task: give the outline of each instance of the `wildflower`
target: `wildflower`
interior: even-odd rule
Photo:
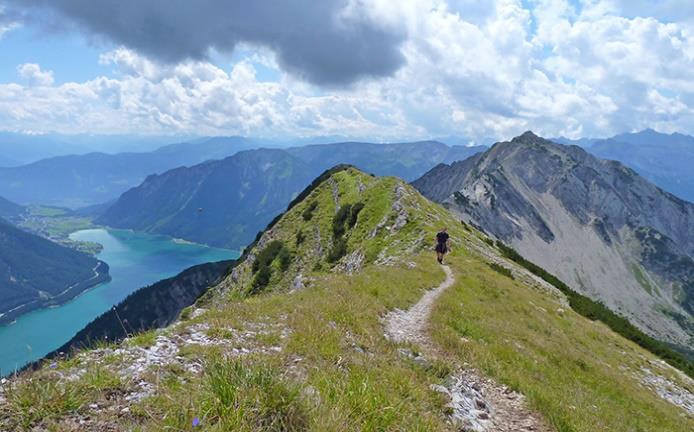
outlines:
[[[195,427],[199,426],[200,424],[200,420],[197,416],[193,418],[192,422],[192,426]]]

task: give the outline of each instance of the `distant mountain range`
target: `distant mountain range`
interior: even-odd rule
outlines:
[[[241,248],[251,242],[255,234],[286,207],[290,200],[324,170],[341,163],[351,164],[377,175],[393,175],[412,180],[440,162],[449,162],[467,157],[485,148],[450,146],[437,142],[395,144],[341,143],[291,148],[284,150],[259,149],[241,152],[224,160],[208,162],[188,168],[178,168],[159,175],[150,176],[139,186],[127,192],[95,222],[109,226],[157,233],[220,247]]]
[[[650,129],[635,133],[625,133],[606,139],[584,138],[574,140],[561,137],[550,140],[565,145],[577,145],[584,148],[591,153],[602,158],[620,161],[663,189],[689,201],[694,203],[694,137],[677,133],[669,134],[660,133]]]
[[[256,233],[285,208],[287,203],[314,178],[314,169],[299,159],[282,150],[261,149],[241,152],[224,160],[206,162],[189,168],[178,168],[159,175],[151,175],[139,186],[123,194],[96,222],[116,228],[125,228],[161,234],[207,244],[232,248],[240,248],[251,242]]]
[[[433,141],[393,144],[354,142],[302,145],[315,140],[297,140],[302,146],[287,147],[291,140],[279,141],[248,139],[240,137],[220,137],[202,139],[166,146],[154,151],[135,153],[91,153],[53,157],[28,164],[0,169],[0,195],[21,204],[41,204],[76,208],[105,203],[116,199],[125,191],[140,184],[148,175],[161,173],[182,166],[190,166],[209,160],[221,159],[246,149],[280,146],[295,156],[311,164],[321,163],[324,168],[339,163],[350,163],[369,171],[396,175],[407,180],[413,180],[439,162],[451,162],[464,159],[487,148],[483,146],[468,147],[456,145],[452,146]],[[602,158],[619,160],[662,188],[684,199],[694,202],[694,174],[690,168],[694,162],[694,137],[678,134],[666,135],[648,129],[639,133],[618,135],[609,139],[582,138],[575,140],[560,137],[551,140],[566,145],[577,145]],[[85,153],[89,142],[85,137],[77,144],[63,141],[66,137],[36,137],[14,134],[14,140],[18,135],[26,145],[16,146],[12,140],[2,140],[8,133],[0,133],[0,150],[7,147],[0,155],[0,167],[3,166],[2,158],[28,151],[32,154]]]
[[[396,176],[409,181],[418,177],[438,163],[461,160],[487,149],[485,146],[451,146],[435,141],[423,141],[419,142],[380,144],[357,142],[349,142],[303,146],[286,149],[289,153],[316,168],[318,172],[339,164],[351,164],[365,171],[379,175],[389,175]]]
[[[76,154],[88,152],[88,148],[57,136],[36,135],[6,132],[0,132],[0,167],[17,166],[37,161],[41,159],[48,158],[68,154]]]
[[[63,303],[89,288],[109,279],[107,265],[91,256],[60,245],[40,237],[21,230],[0,219],[0,325],[10,322],[19,315],[35,309]]]
[[[527,132],[509,142],[498,143],[486,152],[450,165],[441,164],[412,184],[428,198],[443,203],[462,218],[514,247],[524,256],[555,274],[578,291],[602,302],[630,319],[648,333],[671,343],[691,348],[694,338],[694,205],[659,189],[632,170],[618,162],[602,160],[575,146],[569,147],[552,143]]]
[[[24,165],[48,158],[69,155],[76,155],[99,151],[113,154],[123,152],[149,152],[166,145],[179,142],[193,142],[205,139],[188,136],[116,135],[75,134],[71,135],[54,133],[40,134],[23,133],[2,131],[0,135],[0,167],[7,167]]]
[[[638,133],[618,135],[610,139],[596,142],[587,150],[600,158],[617,160],[632,168],[646,178],[665,190],[694,203],[694,137],[680,134],[663,134],[649,129]]]
[[[130,188],[139,184],[150,174],[160,173],[179,166],[192,165],[211,159],[219,159],[254,146],[254,142],[238,137],[216,138],[197,143],[185,143],[169,145],[149,153],[122,153],[116,154],[92,153],[81,155],[62,156],[46,159],[27,165],[8,168],[0,168],[0,195],[21,204],[39,204],[61,206],[75,208],[98,204],[114,199]]]

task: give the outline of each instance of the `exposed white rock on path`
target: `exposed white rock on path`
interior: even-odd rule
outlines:
[[[446,394],[450,400],[449,407],[451,411],[449,418],[457,430],[486,432],[491,431],[511,432],[524,431],[551,431],[536,414],[527,409],[523,395],[512,391],[505,386],[499,385],[490,379],[484,378],[472,369],[463,369],[448,377],[444,385],[431,386],[433,390]],[[428,324],[433,304],[440,295],[456,281],[451,270],[445,264],[442,268],[446,274],[446,279],[441,285],[426,292],[419,302],[406,311],[394,310],[385,317],[385,336],[396,343],[413,342],[423,348],[425,356],[435,356],[437,351],[428,335]]]
[[[398,343],[407,342],[416,343],[426,347],[429,345],[429,339],[426,331],[426,327],[434,301],[448,288],[454,283],[455,279],[452,272],[449,267],[444,265],[442,267],[446,275],[445,281],[437,287],[426,292],[419,302],[406,311],[396,309],[388,314],[385,319],[386,333],[386,337],[391,340]]]

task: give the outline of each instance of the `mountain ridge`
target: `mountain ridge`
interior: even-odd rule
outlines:
[[[143,181],[148,174],[159,173],[176,167],[200,163],[210,159],[217,159],[254,146],[253,142],[240,138],[233,137],[221,139],[212,139],[199,143],[185,143],[168,145],[151,152],[128,152],[113,154],[94,152],[81,155],[59,156],[16,167],[0,168],[0,195],[19,203],[54,205],[75,208],[98,204],[114,199],[127,190]]]
[[[694,205],[661,190],[618,162],[600,160],[576,146],[558,146],[529,132],[508,142],[496,144],[488,151],[469,160],[451,165],[440,165],[413,183],[425,196],[445,204],[465,218],[518,249],[521,253],[559,276],[580,292],[599,299],[637,323],[651,334],[686,347],[692,343],[691,292],[694,285],[694,266],[691,261],[694,251]]]
[[[605,140],[598,140],[587,150],[601,158],[617,160],[632,168],[646,178],[660,187],[690,202],[694,202],[694,176],[691,169],[694,164],[694,137],[677,133],[669,134],[660,133],[650,129],[637,133],[621,134]]]
[[[150,176],[139,186],[128,191],[96,221],[102,224],[122,228],[143,230],[221,247],[239,248],[248,244],[256,233],[285,208],[295,194],[299,193],[316,176],[336,164],[350,164],[378,175],[397,175],[411,178],[424,172],[440,160],[448,160],[476,152],[481,148],[455,148],[437,142],[388,144],[355,143],[317,144],[316,145],[284,149],[257,149],[245,151],[220,161],[214,161],[186,168],[178,168],[156,176]],[[265,154],[265,167],[260,166],[255,160]],[[207,175],[215,175],[215,180],[211,181]],[[264,177],[275,179],[269,184]],[[258,191],[245,190],[258,187]],[[219,199],[221,193],[225,198]]]

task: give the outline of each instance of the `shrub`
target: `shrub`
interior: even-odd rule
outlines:
[[[257,255],[256,259],[253,263],[252,268],[253,273],[256,273],[260,268],[265,266],[269,266],[279,254],[282,249],[284,249],[284,245],[280,240],[275,240],[268,243],[264,249]]]
[[[298,231],[296,235],[296,245],[299,246],[304,243],[305,237],[303,231]]]
[[[345,226],[348,219],[350,217],[352,206],[351,204],[347,204],[340,207],[340,208],[333,218],[333,222],[332,226],[333,234],[334,238],[338,238],[343,236],[346,232],[346,228]]]
[[[267,266],[262,266],[255,275],[252,283],[251,290],[251,294],[256,294],[263,290],[268,284],[272,275],[271,268]]]
[[[278,255],[278,259],[280,264],[280,268],[283,272],[287,270],[289,267],[291,263],[291,259],[292,257],[290,251],[285,247],[284,247],[279,251]]]
[[[332,227],[333,233],[333,246],[327,257],[327,262],[334,263],[347,254],[347,242],[344,236],[348,230],[353,228],[357,222],[359,214],[364,207],[363,203],[359,202],[354,204],[346,204],[340,207],[340,208],[333,218],[333,223]]]
[[[312,201],[306,208],[302,213],[302,217],[305,221],[309,221],[313,218],[314,212],[318,205],[316,201]]]
[[[291,263],[291,253],[286,247],[282,241],[275,240],[268,243],[264,249],[258,254],[252,266],[252,272],[255,275],[251,286],[251,294],[255,294],[259,292],[268,285],[272,275],[272,264],[277,258],[281,271],[286,271],[289,267]]]
[[[344,238],[340,237],[341,238],[336,239],[327,257],[327,261],[330,263],[334,263],[338,261],[347,254],[347,243]]]
[[[356,224],[358,219],[358,216],[361,211],[364,207],[364,203],[358,202],[352,206],[348,225],[349,229],[353,228]]]
[[[496,263],[490,263],[489,266],[495,271],[503,275],[512,279],[514,279],[511,270]]]

